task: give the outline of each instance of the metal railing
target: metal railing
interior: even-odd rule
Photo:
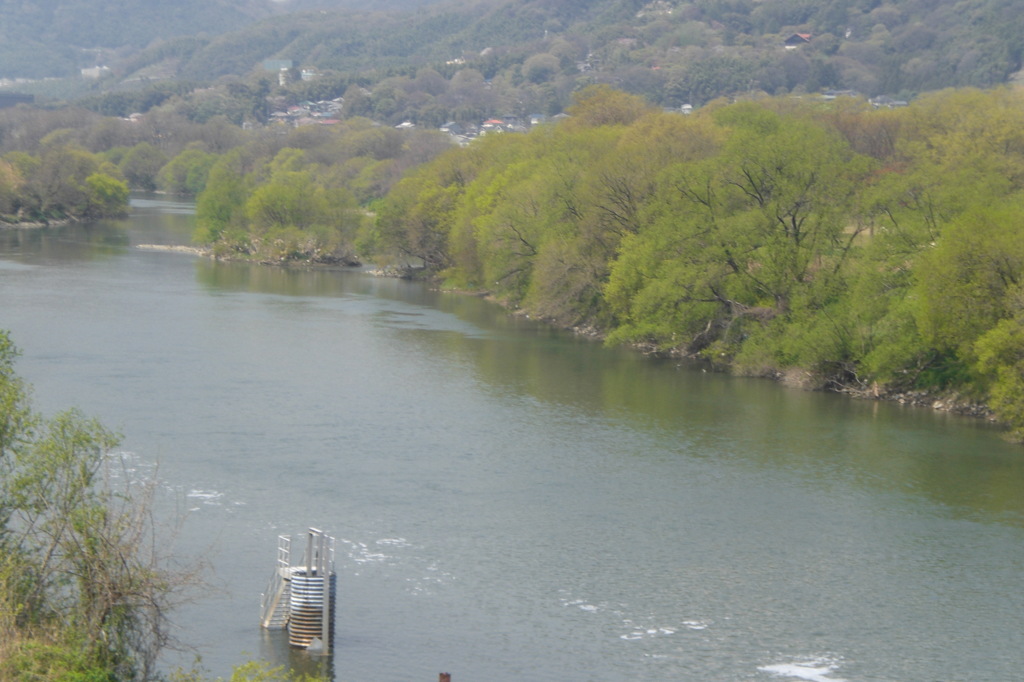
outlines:
[[[261,596],[261,626],[268,629],[283,629],[287,627],[288,617],[288,606],[290,591],[290,579],[292,570],[290,564],[290,536],[278,536],[277,565],[265,591]]]

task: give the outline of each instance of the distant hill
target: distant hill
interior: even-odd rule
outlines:
[[[499,69],[537,54],[554,54],[562,71],[580,67],[602,73],[609,82],[656,93],[675,92],[673,98],[700,101],[744,87],[773,94],[798,90],[855,90],[867,95],[905,94],[948,87],[987,86],[1005,82],[1022,67],[1024,16],[1015,0],[962,0],[956,4],[931,0],[832,0],[828,2],[805,0],[486,0],[474,3],[429,3],[413,0],[382,0],[362,5],[360,12],[327,10],[274,17],[198,45],[181,63],[181,77],[198,79],[245,73],[263,58],[285,58],[314,68],[352,71],[401,65],[420,66],[495,49],[491,68]],[[290,0],[279,7],[345,7],[345,1]],[[420,5],[415,12],[384,12],[386,7]],[[787,37],[806,36],[806,41],[785,45]]]
[[[69,75],[81,68],[104,63],[132,49],[137,50],[157,39],[204,33],[214,35],[240,29],[275,12],[275,3],[270,0],[176,0],[172,2],[148,0],[39,0],[32,2],[17,0],[0,0],[0,78],[33,78]]]
[[[475,2],[416,0],[381,0],[358,3],[351,0],[288,0],[275,4],[275,11],[287,13],[251,23],[235,31],[218,34],[209,33],[189,40],[161,41],[135,54],[121,71],[125,76],[163,60],[172,60],[177,78],[205,81],[227,75],[245,75],[265,59],[286,59],[305,66],[338,71],[378,71],[439,63],[495,50],[520,61],[534,53],[546,51],[542,41],[562,36],[574,41],[573,55],[563,54],[563,60],[571,58],[569,66],[586,57],[587,45],[602,46],[611,37],[630,34],[646,3],[638,0],[479,0]]]
[[[202,83],[228,76],[251,77],[266,59],[289,60],[299,67],[338,74],[368,84],[430,66],[449,79],[462,63],[508,87],[533,86],[531,97],[553,110],[574,89],[593,82],[612,84],[665,106],[698,105],[719,96],[751,92],[775,94],[838,90],[906,99],[919,92],[950,87],[987,87],[1009,81],[1022,68],[1024,17],[1016,0],[888,0],[480,0],[465,2],[417,0],[190,0],[171,3],[137,0],[108,3],[85,0],[28,3],[0,0],[0,77],[66,75],[101,61],[113,76],[91,90],[170,79]]]
[[[189,36],[213,37],[242,29],[261,19],[287,13],[321,10],[334,12],[410,10],[437,2],[437,0],[175,0],[171,2],[152,0],[38,0],[31,2],[20,0],[0,0],[0,78],[36,78],[72,75],[79,69],[115,61],[154,42]]]
[[[350,11],[400,11],[420,8],[432,4],[436,4],[441,0],[273,0],[280,11],[289,13],[313,10]]]

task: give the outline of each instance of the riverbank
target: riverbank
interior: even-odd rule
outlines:
[[[876,382],[869,385],[859,384],[844,384],[821,380],[808,371],[798,368],[761,373],[758,377],[776,381],[787,386],[807,391],[818,391],[844,394],[854,399],[881,401],[981,419],[1001,427],[1005,427],[986,404],[966,398],[956,391],[905,390],[882,386]],[[365,271],[373,276],[418,280],[445,292],[479,297],[503,308],[510,314],[535,319],[595,341],[604,342],[608,332],[592,324],[567,325],[551,318],[534,318],[523,309],[513,307],[488,292],[444,287],[423,268],[379,267]],[[651,343],[634,343],[629,347],[646,356],[674,358],[682,362],[699,364],[707,370],[732,374],[736,369],[729,363],[712,363],[704,358],[676,350],[664,350]],[[138,247],[191,253],[216,258],[210,249],[191,247],[165,247],[158,245],[141,245]],[[315,263],[290,260],[279,262],[264,262],[260,264],[315,266]]]
[[[843,394],[855,399],[881,401],[981,419],[1003,428],[1008,428],[1006,424],[1000,421],[988,405],[965,397],[960,392],[953,390],[936,391],[922,390],[909,390],[882,386],[875,382],[869,385],[823,381],[806,370],[799,368],[791,368],[787,370],[778,370],[757,375],[793,388],[808,391],[818,391]],[[648,356],[674,358],[690,363],[699,363],[708,370],[726,373],[734,373],[735,369],[731,364],[710,362],[704,358],[675,349],[664,350],[651,343],[635,343],[630,346],[638,352]],[[605,331],[592,324],[572,325],[559,324],[557,320],[546,319],[541,321],[560,327],[580,336],[603,342],[608,335]],[[511,308],[495,297],[487,294],[477,294],[498,305],[505,307],[511,314],[531,317],[524,310]]]

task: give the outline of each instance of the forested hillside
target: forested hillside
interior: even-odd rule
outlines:
[[[36,78],[76,75],[79,68],[102,64],[113,65],[154,42],[201,35],[207,40],[221,34],[240,30],[257,20],[286,13],[328,10],[333,14],[372,10],[377,12],[411,10],[438,0],[374,0],[369,2],[354,0],[224,0],[159,2],[155,0],[120,0],[116,2],[101,2],[97,0],[50,0],[39,2],[0,0],[0,78]]]
[[[239,29],[253,21],[271,14],[273,3],[269,0],[181,0],[174,2],[159,2],[155,0],[122,0],[113,3],[90,0],[27,2],[0,0],[0,78],[34,78],[77,75],[80,68],[110,63],[159,39],[203,33],[210,35]]]
[[[944,87],[988,87],[1008,82],[1021,68],[1024,16],[1010,0],[963,0],[955,4],[921,0],[834,0],[824,3],[795,0],[525,0],[481,0],[472,3],[383,1],[374,3],[242,0],[170,5],[135,0],[112,8],[91,2],[32,4],[4,2],[0,26],[3,76],[74,75],[81,66],[108,65],[107,77],[89,86],[93,93],[138,88],[169,80],[222,89],[224,78],[242,79],[248,88],[269,75],[262,70],[265,59],[285,60],[322,78],[318,95],[337,98],[352,81],[374,92],[392,78],[411,77],[420,69],[432,69],[449,81],[460,71],[478,73],[498,94],[494,114],[554,113],[568,105],[572,91],[600,82],[641,95],[658,106],[701,105],[720,96],[854,91],[867,97],[886,95],[901,100]],[[405,119],[420,122],[420,111],[430,109],[437,93],[428,88],[403,88],[411,101],[377,107],[376,117],[389,122]]]
[[[280,17],[196,46],[181,63],[181,76],[199,79],[246,72],[266,57],[287,58],[301,65],[322,70],[359,71],[429,65],[439,68],[451,59],[478,61],[486,78],[522,79],[558,84],[560,80],[582,78],[621,86],[660,105],[701,104],[717,96],[752,91],[779,94],[796,90],[814,92],[824,89],[855,90],[867,96],[886,94],[907,97],[917,92],[957,86],[989,86],[1004,82],[1021,67],[1020,36],[1024,20],[1010,0],[968,0],[955,4],[918,1],[836,0],[827,4],[794,0],[702,0],[695,2],[619,0],[533,0],[525,2],[491,2],[461,5],[443,3],[415,13],[321,12]],[[785,41],[796,33],[807,38],[786,48]]]

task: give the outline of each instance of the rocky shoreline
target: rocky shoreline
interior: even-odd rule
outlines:
[[[936,411],[940,411],[982,419],[997,424],[998,420],[987,405],[967,400],[955,392],[945,393],[934,393],[926,391],[900,391],[882,392],[877,396],[865,391],[863,396],[852,391],[848,393],[857,398],[881,400],[917,407],[929,408]]]
[[[762,377],[795,388],[845,394],[854,399],[882,401],[981,419],[996,425],[1000,425],[998,418],[986,404],[967,399],[954,391],[933,392],[922,390],[902,390],[885,388],[875,384],[868,386],[827,384],[822,386],[794,374],[807,374],[798,370],[787,372],[776,372]],[[680,360],[705,366],[708,371],[728,372],[730,368],[717,365],[702,358],[677,351],[665,351],[652,344],[636,343],[631,345],[637,352],[654,357],[676,358]],[[579,336],[601,341],[607,336],[604,331],[592,325],[560,325],[556,320],[543,320],[548,323],[561,327]],[[509,309],[511,315],[531,316],[519,309]],[[403,276],[392,272],[374,271],[381,276]],[[486,294],[479,294],[501,306],[502,302]]]
[[[795,388],[845,394],[855,399],[882,401],[981,419],[996,425],[1000,424],[999,420],[986,404],[965,398],[955,391],[902,390],[885,388],[875,384],[866,387],[846,384],[842,385],[817,385],[794,378],[792,373],[778,372],[765,377]],[[677,357],[690,362],[703,363],[713,370],[726,372],[729,368],[717,367],[703,359],[681,353],[661,350],[649,344],[634,344],[634,348],[645,355],[671,357]],[[602,340],[605,336],[604,332],[591,325],[567,327],[572,333],[597,340]]]

